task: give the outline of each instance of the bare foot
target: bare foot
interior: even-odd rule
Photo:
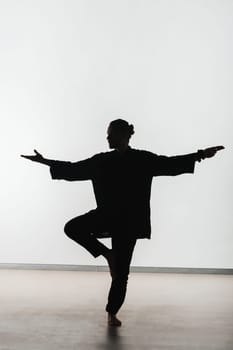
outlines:
[[[115,315],[108,313],[108,325],[110,326],[117,327],[121,326],[122,322],[118,319],[117,319],[116,315]]]

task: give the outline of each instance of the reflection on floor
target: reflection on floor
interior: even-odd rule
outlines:
[[[122,326],[118,328],[108,328],[107,323],[107,315],[104,310],[111,280],[107,272],[7,270],[0,270],[0,279],[1,283],[0,294],[0,350],[93,350],[97,349],[102,350],[108,349],[115,350],[171,350],[233,350],[233,276],[219,275],[158,274],[154,273],[133,273],[129,276],[128,289],[126,300],[118,315],[122,322]]]

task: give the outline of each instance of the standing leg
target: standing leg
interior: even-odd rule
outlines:
[[[127,237],[123,237],[112,237],[112,251],[114,258],[114,273],[108,297],[108,302],[105,309],[108,313],[108,321],[109,325],[114,326],[120,326],[121,322],[116,318],[116,314],[122,305],[125,299],[127,287],[128,277],[130,270],[130,263],[132,258],[133,252],[136,242],[136,238]]]

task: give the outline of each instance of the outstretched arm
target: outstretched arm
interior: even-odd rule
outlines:
[[[182,174],[187,173],[194,173],[195,163],[196,161],[200,161],[206,158],[213,157],[217,151],[224,149],[224,146],[217,146],[199,150],[197,152],[183,155],[173,156],[169,156],[157,155],[150,152],[149,163],[150,170],[153,176],[173,176]]]
[[[65,161],[53,160],[44,158],[40,153],[35,150],[34,149],[35,155],[20,155],[23,157],[32,161],[47,165],[50,167],[50,171],[52,179],[61,179],[70,181],[83,180],[90,180],[93,176],[94,169],[96,162],[96,157],[94,156],[90,158],[76,162]]]

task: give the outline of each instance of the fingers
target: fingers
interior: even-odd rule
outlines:
[[[31,156],[22,155],[20,156],[26,159],[32,160],[33,159],[31,158],[35,156]]]
[[[22,157],[27,158],[31,156],[23,155],[19,155]]]
[[[225,148],[224,146],[214,146],[216,147],[211,147],[210,150],[213,150],[216,154],[216,152]]]
[[[206,150],[208,151],[212,151],[216,152],[220,150],[225,149],[225,147],[221,145],[220,146],[216,146],[207,148]]]
[[[216,151],[221,150],[225,148],[224,146],[217,146],[215,147]]]

